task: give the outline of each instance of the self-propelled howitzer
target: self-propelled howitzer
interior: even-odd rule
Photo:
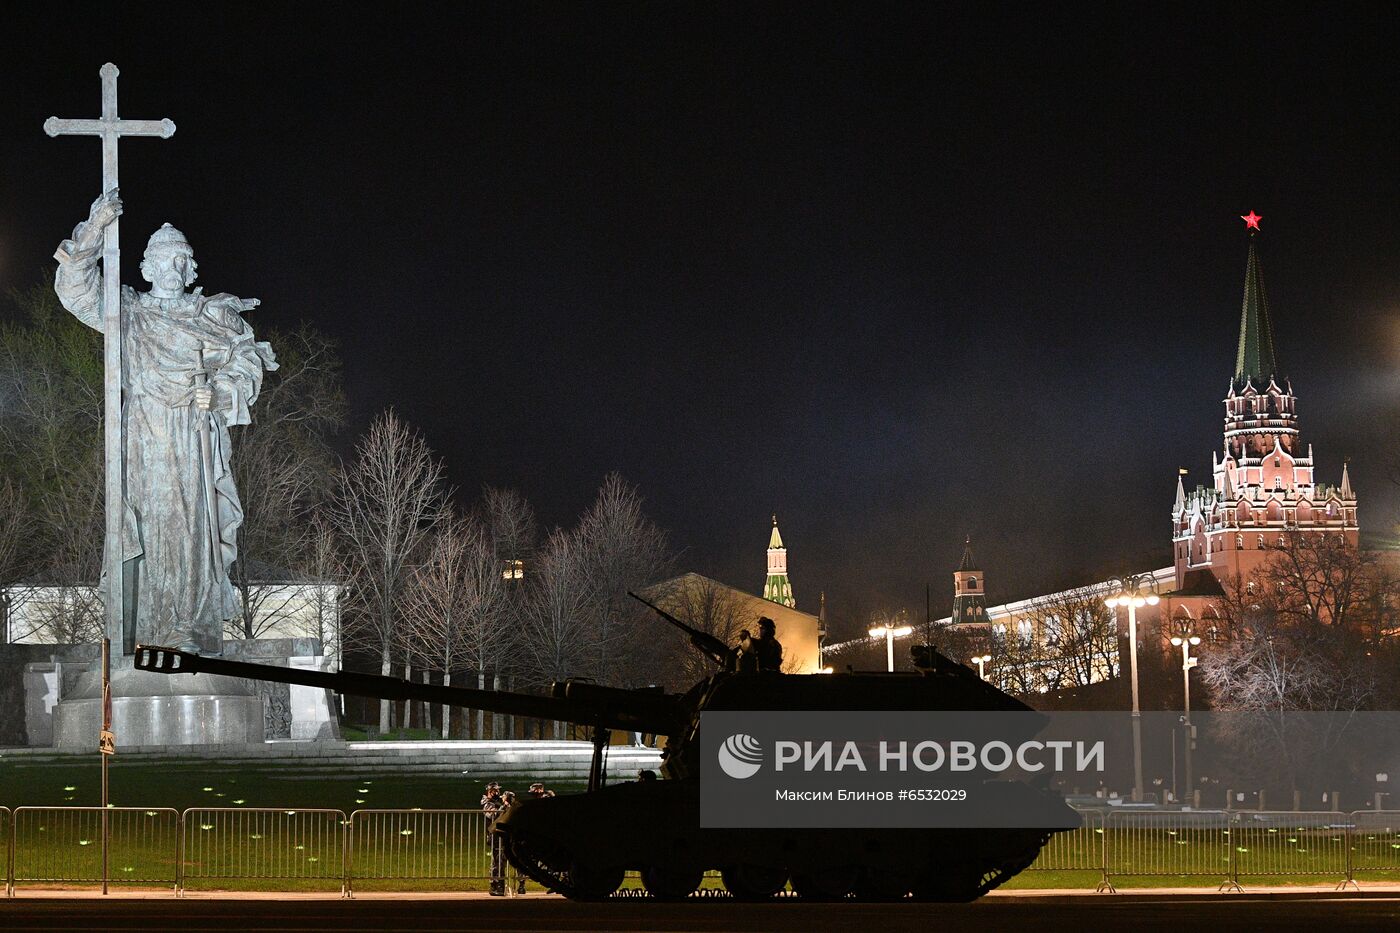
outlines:
[[[782,674],[717,671],[680,696],[652,688],[625,690],[572,680],[557,684],[549,696],[416,684],[383,676],[321,672],[227,661],[153,647],[138,647],[136,667],[168,673],[213,673],[313,686],[367,697],[422,700],[586,725],[594,729],[594,756],[588,792],[521,801],[495,822],[494,831],[505,836],[507,857],[521,872],[550,889],[576,899],[607,898],[621,886],[626,870],[640,871],[646,890],[656,898],[682,899],[698,889],[705,871],[718,870],[729,893],[746,901],[770,898],[787,888],[808,899],[963,901],[974,899],[1029,866],[1056,829],[879,828],[863,829],[701,828],[699,798],[701,714],[706,710],[1027,711],[1027,707],[954,662],[925,655],[919,673]],[[602,753],[610,728],[666,735],[661,780],[603,785]],[[987,782],[989,791],[1052,816],[1038,825],[1077,826],[1078,818],[1057,795],[1017,782]],[[667,615],[667,621],[686,631],[697,648],[723,668],[728,654],[723,643]]]
[[[582,725],[593,729],[594,755],[589,782],[590,791],[602,785],[602,750],[611,729],[660,735],[672,734],[686,722],[689,714],[682,698],[653,687],[632,689],[611,688],[580,680],[556,681],[549,696],[463,687],[417,683],[386,676],[349,672],[328,672],[234,661],[194,654],[159,646],[136,646],[135,668],[165,674],[209,673],[242,678],[323,688],[349,695],[396,701],[409,700]]]

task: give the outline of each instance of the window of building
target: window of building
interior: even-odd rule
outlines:
[[[1244,549],[1244,540],[1242,534],[1236,534],[1236,549]]]
[[[967,584],[968,588],[973,590],[977,589],[978,583],[976,577],[970,577]]]

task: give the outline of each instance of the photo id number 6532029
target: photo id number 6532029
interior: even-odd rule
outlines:
[[[967,790],[960,788],[953,789],[939,788],[921,788],[902,791],[899,795],[901,799],[918,802],[958,802],[967,800]]]

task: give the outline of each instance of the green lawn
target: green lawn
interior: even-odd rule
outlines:
[[[137,809],[112,815],[114,845],[110,875],[119,882],[152,886],[175,881],[177,824],[169,809],[227,808],[230,813],[192,815],[182,828],[185,870],[190,890],[340,890],[345,833],[339,815],[306,812],[320,807],[349,814],[356,809],[474,809],[482,792],[482,780],[449,775],[356,775],[339,766],[290,766],[286,761],[227,770],[202,759],[142,761],[117,757],[111,767],[112,803]],[[1362,820],[1349,836],[1342,828],[1255,822],[1246,818],[1226,829],[1199,826],[1179,829],[1085,828],[1055,836],[1036,865],[1007,883],[1009,889],[1063,888],[1092,889],[1099,883],[1104,845],[1113,882],[1120,887],[1216,887],[1229,875],[1232,858],[1244,886],[1334,883],[1343,879],[1348,856],[1360,881],[1400,882],[1400,827]],[[414,813],[376,817],[356,825],[353,871],[356,890],[477,890],[484,886],[490,858],[479,816]],[[20,885],[100,877],[100,812],[48,812],[20,813],[15,826],[16,875]],[[0,758],[0,806],[91,807],[98,803],[99,766],[95,760]],[[0,827],[0,852],[9,844],[7,825]],[[559,792],[578,792],[578,786],[559,786]],[[254,808],[278,808],[275,813],[254,813]]]
[[[484,791],[485,777],[427,773],[419,775],[368,773],[358,774],[342,765],[279,761],[240,765],[236,771],[198,758],[151,761],[118,755],[112,760],[109,779],[110,801],[115,806],[188,808],[195,807],[252,807],[356,809],[373,808],[475,809]],[[28,756],[7,757],[0,753],[0,806],[100,806],[100,766],[95,755],[77,762],[67,756],[39,759]],[[506,781],[506,787],[522,794],[530,780]],[[560,793],[582,790],[579,784],[550,785]]]

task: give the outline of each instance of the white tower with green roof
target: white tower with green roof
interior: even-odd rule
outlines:
[[[763,594],[764,598],[795,609],[795,600],[788,575],[787,552],[778,528],[776,514],[772,519],[772,529],[767,554],[767,576]]]
[[[950,622],[955,625],[984,624],[990,622],[986,607],[985,588],[985,578],[974,559],[968,535],[965,541],[964,551],[958,568],[954,573],[954,599]]]

